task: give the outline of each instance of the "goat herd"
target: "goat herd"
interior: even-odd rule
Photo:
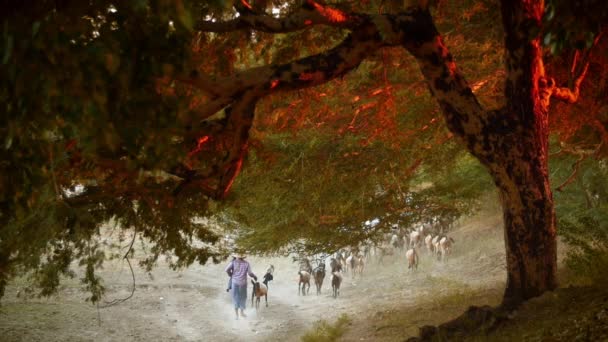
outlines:
[[[366,264],[372,261],[382,265],[386,259],[397,260],[404,254],[408,264],[408,270],[417,269],[419,259],[418,250],[425,249],[427,254],[442,262],[446,261],[452,250],[455,240],[444,234],[442,229],[435,229],[430,225],[421,225],[416,228],[395,230],[391,233],[384,235],[380,241],[376,242],[368,241],[355,247],[347,247],[330,254],[322,253],[309,258],[303,255],[294,258],[299,264],[299,270],[298,295],[305,295],[309,294],[311,280],[313,280],[316,287],[316,295],[321,294],[323,283],[326,276],[326,269],[330,268],[332,295],[336,299],[340,293],[340,288],[345,275],[350,273],[353,278],[362,275]],[[267,307],[268,282],[273,280],[274,266],[270,265],[263,278],[263,283],[252,280],[253,285],[252,304],[258,308],[261,296],[265,297]],[[316,263],[316,268],[312,266],[311,259]]]

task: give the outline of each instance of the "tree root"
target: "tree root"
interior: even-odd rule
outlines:
[[[407,342],[431,341],[455,341],[471,335],[486,334],[492,332],[512,317],[510,311],[502,307],[495,308],[488,306],[477,307],[472,305],[465,313],[453,320],[442,324],[438,326],[423,326],[419,328],[419,336],[408,339]]]

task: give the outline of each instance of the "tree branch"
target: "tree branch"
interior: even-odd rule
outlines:
[[[216,198],[224,198],[228,193],[231,188],[236,177],[241,171],[243,160],[247,153],[248,147],[249,132],[253,124],[256,103],[260,99],[252,93],[244,95],[241,101],[234,106],[232,116],[235,120],[233,121],[234,131],[233,145],[229,153],[223,166],[223,173],[220,178],[216,194]]]
[[[556,188],[556,190],[561,192],[565,186],[566,186],[571,183],[575,179],[580,167],[581,162],[585,159],[586,159],[586,155],[581,155],[573,165],[573,167],[572,165],[573,171],[569,177],[560,185]]]
[[[555,189],[558,191],[562,191],[564,187],[571,183],[575,179],[580,167],[580,165],[584,160],[590,156],[597,156],[604,142],[600,142],[592,151],[588,150],[576,150],[572,148],[568,148],[564,147],[559,151],[554,154],[555,155],[563,153],[568,153],[578,155],[579,157],[576,162],[572,165],[573,171],[569,177],[560,185]]]
[[[175,195],[188,188],[197,189],[212,198],[223,198],[232,185],[235,176],[239,173],[243,159],[246,154],[248,141],[248,133],[253,121],[255,105],[260,98],[276,91],[301,89],[318,85],[344,75],[355,68],[369,55],[383,46],[390,45],[383,41],[377,27],[371,17],[361,16],[357,27],[337,46],[323,53],[307,57],[282,65],[269,65],[245,70],[230,76],[219,79],[205,78],[195,72],[188,78],[179,79],[215,96],[215,100],[197,110],[201,121],[196,131],[208,130],[208,123],[204,120],[225,106],[231,109],[228,118],[217,123],[216,134],[231,137],[232,141],[225,159],[211,168],[201,169],[182,167],[173,168],[172,173],[184,176],[184,180],[174,191]]]
[[[133,296],[136,288],[135,283],[135,275],[132,266],[128,257],[129,253],[131,252],[137,235],[137,230],[135,230],[133,236],[132,240],[126,253],[124,254],[123,259],[127,261],[131,273],[132,279],[132,287],[131,292],[126,298],[116,299],[106,303],[105,305],[99,305],[98,303],[98,308],[105,308],[125,302]]]
[[[566,87],[555,87],[555,81],[551,78],[548,84],[553,86],[550,92],[551,96],[568,103],[576,103],[578,100],[580,92],[580,86],[586,75],[589,67],[589,62],[587,61],[584,66],[579,76],[575,78],[571,89]]]
[[[449,130],[465,143],[472,153],[481,158],[491,152],[480,143],[482,130],[488,127],[491,123],[488,114],[482,107],[463,76],[462,76],[436,28],[429,12],[418,7],[414,7],[404,14],[389,17],[397,31],[402,45],[416,58],[431,92],[438,102],[446,120]]]
[[[199,108],[192,109],[192,111],[196,118],[199,122],[203,120],[207,119],[220,111],[225,108],[235,100],[230,97],[219,97],[214,99]]]
[[[602,33],[600,32],[594,39],[592,46],[588,50],[584,52],[584,56],[580,59],[580,53],[577,49],[575,53],[572,66],[570,71],[571,79],[573,79],[571,87],[555,87],[556,82],[551,78],[545,81],[549,95],[559,100],[569,103],[576,103],[578,100],[580,92],[580,86],[587,73],[590,61],[591,51],[598,43]],[[579,62],[583,62],[583,66],[578,74],[576,74],[577,65]]]
[[[340,44],[325,52],[300,59],[287,64],[263,66],[241,71],[227,77],[215,78],[202,75],[195,71],[190,73],[189,77],[182,77],[177,79],[212,95],[214,99],[207,104],[196,110],[199,120],[203,120],[240,98],[246,92],[250,92],[259,98],[276,91],[283,90],[294,90],[318,85],[344,75],[356,67],[368,56],[380,48],[389,44],[383,41],[378,30],[371,17],[361,17],[358,25]]]
[[[442,108],[451,131],[469,145],[469,149],[478,155],[492,153],[480,145],[481,131],[489,125],[490,118],[481,106],[457,67],[435,27],[429,11],[415,7],[395,16],[390,14],[373,16],[359,15],[351,33],[337,46],[323,53],[303,58],[286,64],[275,66],[271,65],[248,69],[227,77],[215,79],[206,78],[194,72],[184,81],[221,99],[231,99],[235,102],[229,106],[234,110],[227,124],[233,127],[224,126],[226,130],[234,130],[227,135],[232,136],[233,142],[225,159],[212,172],[199,170],[180,185],[179,190],[195,186],[214,198],[221,198],[225,196],[240,168],[247,149],[248,132],[252,122],[256,102],[265,95],[281,90],[294,90],[323,84],[352,70],[371,54],[386,46],[402,45],[416,57],[429,86]],[[221,104],[213,105],[211,109],[200,109],[205,115],[203,119],[224,104],[223,100]],[[307,5],[313,7],[320,13],[329,7],[318,7],[314,1],[307,1]],[[214,185],[211,179],[219,176],[219,182]]]
[[[214,163],[211,168],[207,167],[203,162],[203,169],[197,169],[198,165],[174,168],[171,173],[183,176],[184,179],[173,192],[175,196],[187,188],[196,188],[211,198],[216,199],[221,199],[226,196],[240,170],[248,148],[249,131],[253,123],[255,109],[255,105],[260,98],[255,91],[250,91],[243,94],[240,99],[227,110],[226,120],[222,120],[222,128],[219,134],[226,143],[225,149],[227,153],[223,156],[221,161]]]
[[[323,53],[303,58],[286,64],[275,66],[270,65],[249,69],[221,79],[213,80],[204,77],[196,73],[192,73],[190,78],[185,81],[204,91],[221,96],[235,99],[246,90],[256,89],[260,96],[266,95],[273,91],[284,90],[292,90],[304,88],[321,84],[343,75],[355,68],[368,56],[374,51],[387,44],[383,43],[375,26],[368,18],[337,46]]]

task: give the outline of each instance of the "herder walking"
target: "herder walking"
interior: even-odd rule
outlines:
[[[239,317],[239,308],[241,317],[246,317],[244,310],[246,308],[247,290],[247,275],[248,275],[257,281],[257,276],[251,271],[251,267],[248,261],[245,260],[246,256],[243,252],[238,252],[234,255],[235,259],[224,269],[230,277],[231,275],[232,287],[232,296],[237,320]]]

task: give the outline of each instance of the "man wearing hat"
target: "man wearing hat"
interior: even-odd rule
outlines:
[[[237,320],[239,316],[239,308],[241,317],[246,317],[244,310],[246,306],[247,292],[247,274],[257,281],[257,276],[251,271],[251,267],[248,261],[245,260],[246,256],[243,251],[237,251],[234,255],[235,259],[227,266],[225,270],[232,280],[232,296]]]

